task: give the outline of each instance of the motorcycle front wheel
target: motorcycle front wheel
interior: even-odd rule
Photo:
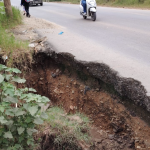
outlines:
[[[91,15],[92,21],[94,21],[96,20],[96,12],[92,12],[92,17]]]

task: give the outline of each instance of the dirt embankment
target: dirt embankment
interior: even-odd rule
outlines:
[[[23,39],[23,35],[31,41],[33,41],[34,57],[33,59],[34,61],[31,68],[29,68],[30,72],[26,74],[27,86],[35,88],[39,94],[49,97],[53,104],[54,105],[58,105],[64,108],[67,113],[81,112],[86,114],[92,119],[93,123],[90,132],[91,137],[92,135],[92,141],[93,145],[85,145],[87,146],[81,144],[83,149],[87,149],[100,150],[104,149],[107,150],[118,150],[122,149],[126,150],[131,149],[143,149],[147,150],[150,149],[150,128],[145,122],[140,119],[140,117],[144,118],[148,123],[150,119],[148,118],[150,107],[149,97],[146,96],[146,92],[143,86],[139,82],[132,79],[127,79],[117,76],[116,72],[104,64],[100,64],[77,61],[71,54],[62,53],[60,54],[56,54],[45,40],[37,42],[37,37],[32,35],[31,33],[36,33],[35,29],[31,28],[29,23],[28,26],[24,26],[16,29],[14,32],[15,34],[19,29],[27,32],[18,32],[16,36],[21,36]],[[144,111],[145,108],[148,111]],[[35,22],[38,21],[33,19]],[[47,22],[44,24],[47,25]]]
[[[27,77],[27,86],[35,88],[39,93],[48,97],[53,101],[53,105],[57,105],[61,106],[65,109],[67,113],[81,112],[87,114],[93,121],[93,132],[91,128],[91,135],[93,138],[95,148],[100,149],[125,149],[123,150],[132,149],[140,149],[138,148],[148,149],[149,145],[150,137],[150,130],[148,126],[137,116],[135,112],[127,109],[122,103],[122,101],[119,97],[112,93],[111,94],[102,88],[105,86],[95,78],[91,77],[90,75],[84,74],[78,70],[76,71],[74,67],[69,64],[70,61],[66,62],[62,55],[57,56],[57,62],[48,55],[40,53],[35,56],[36,63],[33,70]],[[63,64],[59,62],[63,59]]]

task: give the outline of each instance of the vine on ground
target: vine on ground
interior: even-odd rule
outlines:
[[[34,140],[32,134],[36,132],[35,125],[41,124],[43,123],[43,119],[47,119],[48,115],[44,112],[42,112],[42,107],[47,104],[48,101],[49,103],[49,99],[43,96],[36,94],[33,93],[37,91],[31,88],[17,89],[15,85],[13,84],[18,83],[24,83],[27,81],[17,76],[15,76],[19,73],[21,73],[21,71],[15,68],[9,68],[4,65],[0,64],[0,149],[3,150],[15,150],[19,149],[22,150],[29,149],[33,149],[34,145]]]

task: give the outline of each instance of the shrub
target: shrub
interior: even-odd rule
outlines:
[[[26,80],[15,75],[22,72],[15,68],[9,68],[5,66],[0,64],[0,149],[3,150],[16,150],[18,149],[23,150],[32,148],[33,150],[34,145],[34,141],[32,135],[34,132],[38,132],[35,129],[35,125],[43,123],[43,119],[45,119],[48,117],[45,112],[41,112],[41,107],[45,105],[49,100],[48,98],[32,93],[37,91],[33,90],[35,89],[29,88],[20,89],[13,85],[16,83],[25,83]]]

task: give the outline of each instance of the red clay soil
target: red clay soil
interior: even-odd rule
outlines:
[[[77,111],[84,113],[89,116],[93,120],[93,124],[90,131],[94,145],[89,149],[98,150],[121,150],[119,149],[128,150],[134,149],[141,150],[146,150],[150,149],[150,129],[148,125],[143,121],[139,117],[131,115],[130,113],[121,103],[118,97],[111,95],[107,92],[101,89],[92,89],[88,87],[86,82],[83,82],[77,78],[77,73],[71,73],[66,69],[62,74],[62,72],[55,63],[50,61],[46,63],[45,62],[44,66],[40,65],[34,68],[30,74],[26,76],[27,81],[27,85],[36,89],[39,94],[49,97],[53,105],[58,105],[64,108],[67,113],[73,113]],[[95,81],[93,84],[97,85],[99,83]],[[86,149],[83,145],[84,149]]]

